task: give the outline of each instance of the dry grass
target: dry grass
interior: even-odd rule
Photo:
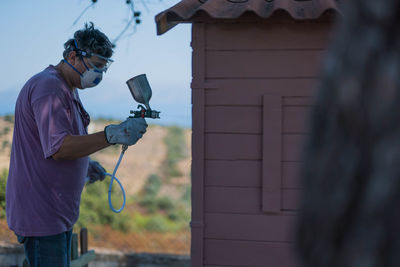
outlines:
[[[135,252],[158,253],[189,255],[190,253],[190,233],[189,229],[186,231],[182,231],[174,233],[141,232],[137,232],[125,233],[113,230],[108,226],[102,226],[100,227],[94,227],[88,229],[89,235],[89,246],[92,248],[97,248],[121,251],[122,252]]]
[[[5,120],[4,117],[0,117],[0,170],[9,168],[9,165],[10,157],[12,140],[13,130],[14,127],[12,123]],[[7,133],[5,133],[5,129],[9,129]]]
[[[0,219],[0,239],[3,243],[14,244],[18,244],[17,239],[13,231],[9,230],[6,220],[4,220]]]
[[[141,232],[125,233],[111,229],[109,226],[96,226],[88,229],[89,235],[89,249],[110,250],[124,252],[135,252],[158,253],[189,255],[190,253],[190,230],[173,233]],[[15,234],[8,228],[6,220],[0,220],[0,242],[13,245],[18,244]],[[74,229],[78,233],[80,229]]]

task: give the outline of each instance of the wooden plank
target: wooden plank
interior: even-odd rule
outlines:
[[[205,173],[206,171],[205,182],[206,186],[216,186],[259,187],[261,186],[261,161],[242,161],[210,160],[206,160],[205,165]]]
[[[228,213],[251,214],[264,214],[261,205],[261,188],[257,187],[257,188],[248,187],[244,188],[236,187],[205,187],[205,211],[209,213]],[[281,195],[282,203],[280,211],[296,211],[298,208],[298,200],[301,190],[299,189],[281,189]]]
[[[205,211],[211,213],[232,213],[255,214],[259,214],[261,211],[261,188],[239,188],[217,187],[206,187],[205,192]]]
[[[295,189],[302,188],[301,182],[300,179],[300,162],[283,162],[282,175],[282,188],[287,189]]]
[[[262,211],[267,212],[280,212],[281,208],[281,187],[282,169],[281,165],[282,151],[282,138],[281,134],[282,130],[282,96],[270,95],[264,95],[263,100],[263,134],[262,139],[263,143],[262,164]]]
[[[286,211],[297,211],[299,208],[299,199],[301,192],[301,190],[297,189],[284,189],[283,192],[283,196],[284,194],[282,201],[282,209]]]
[[[297,106],[289,106],[287,107],[283,107],[283,133],[301,133],[303,134],[309,132],[308,125],[308,121],[310,109],[310,107],[304,106],[299,107]]]
[[[239,134],[205,134],[205,151],[206,159],[233,160],[254,160],[261,159],[261,135]]]
[[[191,45],[193,50],[192,55],[192,89],[198,89],[198,84],[202,84],[205,80],[205,68],[206,64],[205,47],[205,27],[203,23],[193,23],[192,28],[192,36]]]
[[[303,147],[303,143],[305,139],[306,135],[302,134],[285,134],[281,136],[283,141],[282,146],[283,146],[282,151],[283,151],[282,158],[283,161],[301,161],[301,155]]]
[[[316,77],[319,72],[320,65],[323,55],[322,51],[254,51],[206,51],[206,78],[286,78],[291,77],[295,78],[306,77]]]
[[[253,107],[235,106],[208,106],[205,110],[206,117],[205,124],[205,131],[208,133],[237,133],[258,134],[262,134],[262,107],[260,106]],[[282,116],[283,118],[282,133],[299,133],[303,134],[308,132],[308,122],[310,107],[304,106],[283,106]]]
[[[71,262],[70,266],[73,267],[82,267],[86,265],[92,261],[96,258],[95,251],[93,250],[91,250],[86,253],[80,256],[79,258],[72,261]]]
[[[71,240],[71,260],[74,260],[78,258],[79,257],[78,250],[78,237],[77,233],[72,233]]]
[[[233,50],[268,49],[278,49],[282,50],[289,49],[325,49],[327,43],[329,39],[331,23],[298,23],[294,21],[291,23],[241,23],[234,24],[228,23],[208,24],[206,29],[207,39],[206,48],[209,50]]]
[[[203,253],[204,217],[204,160],[205,152],[204,148],[205,144],[204,131],[204,90],[193,90],[193,109],[192,118],[193,122],[192,133],[192,208],[191,231],[192,236],[191,243],[192,266],[202,266]]]
[[[261,133],[262,117],[262,111],[261,107],[228,107],[214,106],[212,107],[206,107],[206,119],[205,130],[206,132],[231,133]]]
[[[262,96],[266,94],[271,94],[282,95],[284,105],[308,105],[312,103],[312,97],[317,79],[310,79],[232,79],[214,80],[208,87],[214,87],[206,90],[206,105],[223,105],[246,106],[262,106],[263,103]]]
[[[80,231],[80,241],[81,255],[82,255],[88,252],[88,233],[87,228],[82,228]],[[88,267],[88,265],[83,266],[86,267]]]
[[[192,131],[192,167],[191,171],[192,175],[192,205],[191,232],[191,267],[203,267],[204,227],[204,154],[204,119],[204,107],[205,103],[204,88],[200,86],[205,83],[205,68],[206,64],[205,49],[205,27],[204,23],[193,23],[192,28],[192,40],[191,44],[193,49],[192,58],[192,75],[193,79],[191,84],[192,90],[192,102],[193,106],[192,117],[193,124]]]
[[[314,100],[313,97],[307,96],[285,96],[284,94],[283,99],[283,106],[304,106],[308,107],[313,105]]]
[[[205,220],[207,226],[205,229],[205,237],[209,239],[221,239],[262,241],[285,242],[294,242],[293,231],[296,216],[256,215],[230,214],[224,214],[206,213]]]
[[[216,160],[205,160],[205,185],[208,186],[242,187],[261,187],[261,172],[262,164],[260,160],[254,161],[238,161]],[[302,187],[299,180],[300,162],[282,162],[282,188],[287,189],[297,189]]]
[[[297,266],[295,260],[294,251],[294,245],[289,243],[256,242],[244,241],[215,240],[205,239],[205,258],[204,263],[207,264],[220,266],[221,265],[264,267],[268,266],[275,267],[293,267]]]

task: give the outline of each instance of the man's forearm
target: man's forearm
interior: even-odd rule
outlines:
[[[103,131],[88,135],[76,136],[70,135],[65,137],[59,151],[55,153],[52,157],[56,160],[71,160],[87,156],[93,153],[109,146],[110,145],[106,140],[105,135]]]

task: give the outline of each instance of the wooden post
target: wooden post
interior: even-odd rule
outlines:
[[[81,255],[82,255],[88,252],[88,235],[87,228],[82,228],[80,232],[80,239]],[[88,265],[83,266],[86,267],[88,267]]]
[[[79,257],[78,252],[78,237],[76,233],[72,233],[71,242],[71,261],[77,259]]]

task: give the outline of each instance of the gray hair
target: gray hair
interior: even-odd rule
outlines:
[[[64,49],[63,56],[65,60],[71,51],[75,51],[79,50],[84,51],[88,53],[93,53],[98,54],[104,57],[109,58],[113,55],[113,45],[105,34],[98,30],[94,28],[94,25],[91,21],[89,24],[85,23],[84,29],[76,31],[73,39],[69,39],[64,45],[65,51]]]

